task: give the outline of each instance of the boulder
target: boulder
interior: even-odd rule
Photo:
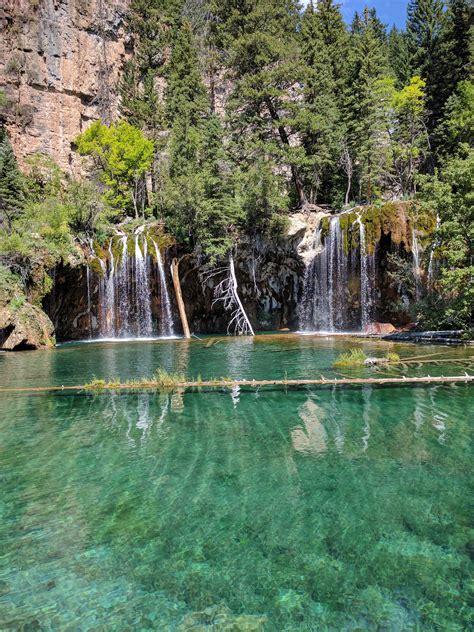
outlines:
[[[9,351],[35,349],[49,348],[53,347],[55,343],[54,336],[54,328],[53,324],[47,315],[38,307],[27,302],[19,306],[14,306],[10,303],[5,305],[0,306],[0,349]]]
[[[386,323],[374,322],[368,325],[365,331],[366,334],[373,335],[387,335],[392,333],[396,331],[396,327],[390,323]]]

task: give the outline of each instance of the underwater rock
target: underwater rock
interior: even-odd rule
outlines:
[[[19,306],[14,307],[10,304],[0,306],[0,349],[13,351],[18,350],[49,348],[55,346],[54,333],[54,327],[48,316],[39,308],[26,302]]]
[[[209,632],[210,630],[222,632],[262,632],[266,621],[266,617],[253,615],[234,615],[231,610],[225,606],[214,605],[207,608],[203,611],[190,613],[185,617],[178,629],[182,632],[190,630],[194,632]]]
[[[373,366],[377,365],[386,364],[390,362],[389,358],[385,357],[380,358],[374,357],[370,357],[364,360],[364,365],[367,366]]]

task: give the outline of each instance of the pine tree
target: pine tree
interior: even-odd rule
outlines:
[[[305,154],[302,167],[306,196],[310,202],[315,203],[320,192],[328,195],[330,180],[336,169],[340,151],[341,139],[340,118],[336,98],[338,84],[335,70],[329,54],[330,47],[325,44],[327,20],[321,18],[319,5],[316,12],[310,4],[303,17],[301,32],[301,54],[304,70],[302,74],[302,101],[296,104],[293,125],[300,135]],[[332,2],[328,2],[326,8],[333,9]]]
[[[346,89],[346,100],[344,113],[347,129],[347,146],[353,162],[357,167],[355,175],[359,185],[359,198],[369,201],[380,194],[383,177],[387,170],[388,132],[387,118],[389,106],[390,81],[388,77],[388,59],[386,41],[380,37],[380,23],[374,14],[366,9],[362,18],[356,14],[353,24],[351,42],[350,67]]]
[[[300,73],[296,32],[299,19],[298,3],[294,0],[253,0],[243,3],[239,0],[220,1],[216,3],[216,15],[221,21],[220,40],[229,51],[231,75],[235,81],[229,105],[230,116],[235,138],[240,143],[245,140],[241,159],[252,161],[257,156],[266,155],[282,168],[289,168],[292,178],[293,191],[298,205],[306,203],[304,189],[299,167],[301,153],[293,141],[293,132],[287,124],[290,103],[294,98]]]
[[[225,256],[232,247],[244,218],[243,210],[235,194],[235,184],[232,167],[225,147],[224,132],[220,118],[213,112],[205,122],[203,133],[203,142],[199,170],[202,189],[202,198],[196,223],[196,237],[204,253],[214,259],[219,256]]]
[[[176,27],[173,35],[171,56],[167,66],[167,86],[165,96],[165,109],[166,119],[170,130],[167,148],[169,158],[164,209],[169,229],[183,244],[193,247],[196,241],[195,231],[198,212],[202,199],[202,185],[199,172],[205,122],[209,114],[209,103],[206,91],[200,75],[197,52],[190,23],[183,22]]]
[[[0,227],[5,224],[8,231],[11,231],[13,221],[21,212],[24,202],[24,189],[23,178],[18,168],[16,159],[9,141],[7,133],[4,127],[0,127]]]
[[[348,32],[344,23],[339,4],[335,4],[335,0],[318,0],[314,13],[321,39],[321,45],[324,46],[331,68],[332,78],[335,84],[334,89],[338,107],[341,107],[343,99],[344,87],[347,71],[349,40]],[[312,9],[312,2],[310,5]]]
[[[407,38],[409,50],[411,57],[411,74],[421,76],[427,83],[428,128],[431,135],[440,117],[445,100],[443,84],[447,77],[441,77],[439,70],[443,65],[443,56],[442,37],[445,18],[442,0],[410,0],[407,12]]]
[[[393,27],[389,34],[388,41],[388,52],[390,68],[396,79],[396,87],[399,89],[408,84],[412,75],[411,73],[412,67],[411,55],[409,50],[407,32],[398,30],[396,27]]]

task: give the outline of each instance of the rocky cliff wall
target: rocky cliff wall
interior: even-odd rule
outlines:
[[[21,164],[29,154],[37,152],[48,153],[66,171],[78,171],[78,157],[72,152],[71,143],[91,119],[101,118],[108,121],[116,115],[118,100],[116,86],[119,73],[128,54],[123,21],[130,0],[1,0],[0,5],[0,87],[6,97],[6,104],[2,106],[0,114],[6,123],[14,150]]]

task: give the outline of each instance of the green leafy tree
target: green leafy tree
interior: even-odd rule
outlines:
[[[143,215],[147,200],[145,180],[145,175],[151,167],[154,151],[153,142],[145,138],[141,131],[127,122],[123,120],[109,126],[104,125],[99,121],[94,122],[88,129],[77,137],[75,141],[79,154],[92,157],[98,173],[100,181],[106,186],[105,199],[113,207],[125,213],[133,212],[136,217]]]
[[[429,147],[425,121],[426,114],[425,103],[425,89],[426,83],[420,76],[413,76],[408,85],[398,91],[394,91],[392,101],[395,118],[395,124],[391,139],[392,141],[393,161],[397,184],[402,195],[409,195],[416,192],[415,184],[417,174]]]

